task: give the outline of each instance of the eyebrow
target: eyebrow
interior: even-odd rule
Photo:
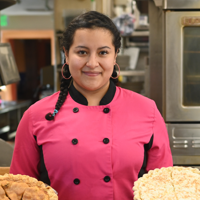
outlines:
[[[88,47],[82,46],[78,46],[74,48],[81,48],[90,49]],[[111,49],[111,48],[107,46],[104,46],[97,49],[102,49],[106,48]]]

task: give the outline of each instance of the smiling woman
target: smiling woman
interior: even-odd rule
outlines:
[[[69,66],[69,70],[73,78],[73,84],[76,89],[85,96],[88,101],[88,105],[93,106],[97,106],[102,98],[108,90],[109,86],[109,81],[111,76],[113,72],[113,66],[115,65],[117,53],[115,52],[115,48],[112,42],[113,37],[109,30],[101,28],[96,28],[91,30],[89,29],[84,29],[76,30],[73,43],[69,51],[65,50],[66,62]],[[95,98],[92,97],[94,93]]]
[[[132,91],[121,88],[116,85],[118,75],[115,69],[117,56],[121,43],[120,34],[111,19],[101,13],[90,11],[79,16],[70,23],[63,35],[62,48],[65,54],[65,63],[62,69],[62,76],[60,91],[37,102],[26,111],[19,125],[16,136],[15,147],[10,172],[14,174],[25,174],[36,178],[48,184],[58,192],[59,200],[67,200],[84,199],[91,200],[133,200],[132,188],[135,181],[149,170],[173,165],[166,126],[154,102],[146,97]],[[55,110],[52,114],[48,112]]]

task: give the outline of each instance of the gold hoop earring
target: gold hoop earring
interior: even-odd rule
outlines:
[[[118,71],[118,73],[117,77],[112,77],[111,75],[111,78],[116,79],[119,77],[120,73],[120,68],[118,64],[116,62],[114,66],[117,65],[119,73]]]
[[[63,65],[61,70],[62,76],[64,79],[70,79],[71,78],[71,74],[70,77],[66,78],[63,74],[63,69],[66,64],[65,62],[64,65]]]

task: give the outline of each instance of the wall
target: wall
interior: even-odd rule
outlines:
[[[25,15],[9,16],[8,14],[8,26],[2,27],[0,27],[1,30],[38,30],[50,30],[54,29],[54,18],[53,14],[49,15]]]

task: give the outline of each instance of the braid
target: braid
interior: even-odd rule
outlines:
[[[58,99],[53,113],[47,113],[45,117],[47,121],[48,119],[49,121],[53,120],[55,116],[58,112],[65,101],[68,94],[68,89],[71,81],[71,77],[70,79],[66,79],[62,78],[61,80],[60,91]],[[65,71],[63,71],[63,75],[66,77],[69,77],[70,75],[69,68],[68,64]]]

